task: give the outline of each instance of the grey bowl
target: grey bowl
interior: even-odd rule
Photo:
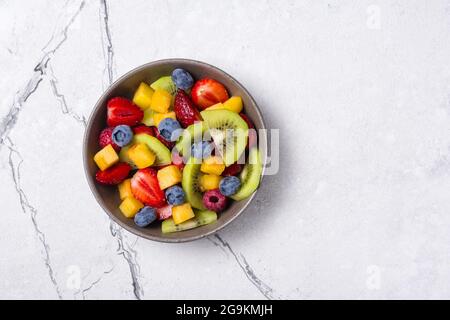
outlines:
[[[167,234],[162,234],[160,222],[156,222],[146,228],[140,228],[135,225],[133,219],[125,218],[118,209],[120,202],[117,188],[98,184],[95,180],[95,174],[98,170],[93,160],[93,156],[99,150],[98,141],[99,134],[106,125],[106,104],[109,99],[116,96],[123,96],[131,99],[134,92],[141,81],[150,83],[165,75],[170,75],[172,70],[178,67],[185,69],[193,75],[196,80],[205,77],[209,77],[215,79],[225,85],[231,95],[238,95],[242,97],[244,105],[244,111],[253,122],[257,129],[265,129],[264,120],[256,103],[249,93],[239,82],[223,71],[211,65],[202,62],[186,59],[165,59],[143,65],[122,76],[109,87],[98,100],[90,116],[84,136],[83,149],[83,157],[85,173],[89,186],[97,201],[112,220],[130,232],[147,239],[164,242],[183,242],[195,240],[210,235],[223,228],[240,215],[250,203],[256,193],[242,201],[232,203],[227,210],[217,215],[218,219],[215,223],[193,229],[175,233]],[[267,162],[266,157],[267,134],[259,132],[258,139],[263,163]]]

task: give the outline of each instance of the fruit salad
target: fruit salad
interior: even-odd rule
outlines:
[[[215,222],[232,201],[240,201],[252,195],[259,186],[262,170],[261,158],[257,145],[257,134],[251,121],[244,111],[243,99],[238,96],[231,96],[223,84],[211,78],[196,79],[187,71],[178,67],[170,75],[164,76],[150,84],[143,82],[136,88],[131,100],[124,97],[114,97],[107,102],[106,126],[99,135],[99,150],[92,159],[98,167],[95,178],[98,183],[116,188],[120,199],[119,209],[126,218],[133,219],[137,226],[143,228],[161,221],[162,233],[179,232]]]

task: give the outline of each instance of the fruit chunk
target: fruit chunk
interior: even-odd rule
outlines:
[[[238,201],[242,200],[250,196],[258,187],[260,182],[262,171],[262,163],[260,153],[257,148],[252,148],[249,153],[248,161],[240,175],[241,186],[237,193],[231,196],[232,199]]]
[[[205,109],[217,103],[221,102],[225,102],[229,97],[227,92],[224,86],[219,82],[213,79],[208,78],[204,78],[196,82],[192,90],[191,94],[193,102],[202,109]]]
[[[201,114],[208,127],[215,144],[222,156],[225,166],[229,166],[237,161],[244,151],[247,143],[248,127],[247,123],[236,113],[228,110],[206,110],[201,112]]]
[[[154,90],[162,89],[168,92],[172,95],[174,95],[176,91],[176,86],[173,81],[171,77],[172,76],[165,76],[160,78],[151,84],[150,87]]]
[[[156,89],[154,93],[151,102],[150,108],[155,111],[161,113],[167,113],[169,109],[171,102],[172,98],[171,94],[167,91],[163,89]]]
[[[143,133],[147,134],[151,136],[155,136],[155,128],[153,127],[149,127],[145,125],[140,125],[133,128],[133,132],[135,135],[138,134]]]
[[[234,176],[230,176],[223,178],[220,182],[219,189],[221,193],[225,196],[231,196],[236,193],[239,189],[241,184],[239,178],[238,178]]]
[[[121,201],[128,197],[133,197],[133,195],[131,189],[131,179],[127,179],[118,185],[118,188]]]
[[[199,226],[206,225],[215,222],[217,219],[217,214],[213,211],[209,211],[205,210],[201,211],[195,210],[195,217],[191,219],[180,224],[176,224],[172,218],[166,220],[162,222],[162,233],[168,233],[181,231],[190,229],[195,228]]]
[[[94,159],[95,162],[100,169],[101,170],[105,170],[113,165],[119,161],[119,157],[114,149],[111,144],[109,144],[95,154]]]
[[[166,189],[165,192],[166,199],[168,204],[173,205],[180,205],[184,203],[185,203],[185,195],[183,190],[180,186],[176,185]]]
[[[157,176],[156,170],[152,168],[145,168],[137,171],[131,180],[131,187],[134,197],[146,205],[156,208],[164,207],[165,203],[165,199],[164,192],[160,189],[158,181]]]
[[[158,127],[159,123],[164,119],[166,118],[170,118],[176,120],[176,116],[174,111],[166,113],[155,113],[153,116],[153,120],[154,126]]]
[[[186,90],[190,89],[192,86],[194,82],[194,80],[190,73],[183,69],[179,68],[173,70],[172,75],[172,79],[176,86],[181,89]]]
[[[120,151],[120,147],[113,142],[112,137],[112,133],[114,129],[114,127],[109,127],[102,130],[99,136],[99,146],[102,148],[106,147],[107,145],[111,144],[115,151],[116,150],[118,152]]]
[[[221,192],[217,189],[213,189],[215,190],[210,190],[204,193],[203,198],[203,203],[206,208],[213,211],[218,212],[222,212],[226,207],[228,202],[226,197],[220,193]]]
[[[193,125],[196,121],[201,121],[201,117],[200,114],[187,94],[183,90],[179,89],[176,94],[174,104],[174,109],[177,118],[183,128]]]
[[[150,108],[147,108],[144,112],[142,122],[144,124],[147,126],[155,126],[154,120],[154,116],[156,113],[155,111]]]
[[[173,142],[177,141],[179,136],[182,134],[183,129],[181,129],[181,125],[178,121],[171,118],[166,118],[162,120],[161,121],[158,126],[158,131],[159,133],[165,140]]]
[[[182,176],[180,171],[178,167],[174,165],[170,165],[168,166],[163,168],[158,171],[157,176],[160,188],[163,190],[174,185],[182,181]]]
[[[150,107],[151,102],[154,91],[150,86],[143,82],[141,82],[133,97],[133,103],[134,103],[139,106],[142,110],[144,110]]]
[[[231,111],[236,113],[240,113],[242,111],[243,107],[242,98],[238,96],[233,96],[223,103],[218,103],[211,106],[206,109],[211,110],[218,110],[223,109]]]
[[[191,206],[189,203],[186,203],[181,205],[175,206],[172,207],[172,217],[175,224],[179,224],[194,217],[195,216]]]
[[[128,155],[131,161],[135,164],[138,169],[142,169],[151,166],[155,161],[156,157],[154,153],[148,148],[146,144],[140,143],[138,143],[129,148],[128,153]]]
[[[136,199],[132,197],[126,197],[122,202],[119,207],[120,210],[126,218],[133,218],[140,209],[144,207],[144,206],[141,202]]]
[[[115,127],[112,133],[112,139],[114,143],[120,147],[123,147],[131,142],[133,136],[133,132],[131,128],[127,125],[120,125]]]
[[[131,171],[131,166],[126,163],[120,162],[115,165],[103,171],[98,171],[96,174],[96,179],[99,183],[107,185],[116,185],[120,183],[127,178],[130,171]]]
[[[156,166],[161,166],[166,165],[171,163],[171,154],[168,148],[161,142],[157,138],[145,133],[137,134],[133,137],[132,145],[140,143],[146,144],[149,149],[154,153],[156,157],[155,161],[153,165]],[[128,154],[129,146],[122,148],[122,149],[119,155],[120,160],[129,163],[130,165],[134,165],[133,161],[129,158]]]
[[[219,188],[220,180],[221,182],[221,177],[217,175],[213,174],[207,174],[201,176],[199,181],[200,183],[200,187],[202,191],[207,191]]]
[[[146,206],[139,210],[139,211],[134,217],[134,221],[137,226],[142,227],[146,227],[154,221],[156,220],[157,216],[156,211],[153,207]]]
[[[241,172],[243,167],[243,165],[238,163],[235,163],[231,165],[227,167],[226,167],[222,174],[224,176],[234,176]]]
[[[217,156],[212,156],[207,158],[202,162],[201,169],[202,172],[217,175],[221,175],[225,168],[225,166],[221,158]]]
[[[247,124],[249,129],[248,136],[248,138],[247,149],[251,148],[257,145],[257,133],[254,126],[252,122],[248,117],[248,116],[242,113],[240,113],[240,115]]]
[[[143,118],[143,111],[137,106],[129,100],[125,98],[120,97],[116,97],[109,100],[107,104],[107,122],[108,126],[113,127],[120,125],[126,125],[133,126],[139,123]]]
[[[175,146],[175,148],[182,154],[180,155],[186,156],[190,155],[192,142],[195,141],[201,141],[204,133],[207,128],[206,124],[202,122],[198,122],[191,125],[185,129],[179,139]]]
[[[200,165],[194,158],[190,158],[183,169],[182,186],[185,193],[186,199],[193,207],[198,209],[205,210],[202,200],[202,194],[200,188],[199,180],[200,172]]]
[[[160,208],[157,208],[156,211],[158,219],[159,220],[164,220],[170,218],[172,215],[172,205],[167,205]]]

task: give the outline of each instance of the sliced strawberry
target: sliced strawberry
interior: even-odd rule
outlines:
[[[131,101],[125,98],[120,97],[116,97],[109,100],[107,104],[107,122],[108,126],[114,127],[118,125],[126,125],[133,126],[139,123],[143,118],[143,111]]]
[[[225,169],[222,173],[223,176],[235,176],[241,172],[243,168],[243,165],[241,164],[235,163],[231,165],[225,168]]]
[[[170,218],[172,215],[172,206],[170,205],[166,205],[166,206],[156,209],[156,213],[159,220],[164,220]]]
[[[131,172],[131,167],[128,163],[120,162],[115,165],[103,171],[98,171],[95,176],[97,181],[102,184],[109,185],[116,185],[120,183],[128,177],[130,170]]]
[[[113,148],[117,151],[120,151],[121,148],[112,141],[112,133],[114,128],[113,127],[109,127],[102,130],[99,136],[99,144],[101,148],[103,148],[110,144],[111,144]]]
[[[175,143],[175,142],[168,141],[162,136],[158,130],[155,130],[156,134],[156,138],[161,142],[170,150],[174,147]]]
[[[178,90],[175,97],[174,105],[174,109],[177,119],[180,123],[183,128],[185,128],[192,124],[196,121],[198,121],[202,119],[200,114],[187,94],[183,90],[179,89]]]
[[[147,205],[155,208],[159,208],[165,205],[165,197],[164,192],[160,189],[157,177],[157,171],[152,168],[145,168],[137,171],[131,180],[131,189],[133,194],[136,199]]]
[[[145,125],[139,125],[133,128],[133,132],[136,136],[136,134],[145,133],[151,136],[156,136],[156,128],[154,127],[149,127]]]
[[[221,102],[225,102],[229,97],[226,88],[219,82],[213,79],[208,78],[204,78],[196,82],[192,89],[191,94],[193,102],[202,109],[205,109],[217,103]]]
[[[257,145],[257,133],[253,123],[252,122],[248,117],[248,116],[243,113],[240,113],[240,115],[247,124],[249,129],[248,134],[248,142],[246,147],[247,149]]]

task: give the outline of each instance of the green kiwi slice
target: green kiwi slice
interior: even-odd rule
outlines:
[[[151,84],[150,87],[155,90],[160,89],[162,89],[168,91],[172,96],[175,95],[177,89],[175,84],[172,79],[171,76],[163,76]]]
[[[175,148],[179,151],[181,155],[185,156],[190,154],[191,144],[192,146],[193,141],[201,141],[204,133],[206,131],[207,127],[204,122],[196,122],[185,129],[182,134],[179,138],[177,144],[176,142]]]
[[[197,227],[215,222],[217,220],[217,216],[216,212],[207,210],[198,211],[200,210],[194,210],[195,214],[195,217],[180,224],[175,224],[172,218],[167,219],[162,222],[162,233],[169,233],[182,231],[195,228]]]
[[[248,125],[237,113],[227,110],[205,110],[201,112],[202,118],[209,128],[209,132],[217,148],[221,154],[225,165],[229,166],[237,161],[246,148],[248,132]]]
[[[238,201],[242,200],[250,196],[258,187],[261,179],[262,171],[262,165],[261,156],[259,150],[255,147],[250,150],[249,154],[248,161],[240,175],[241,186],[237,193],[231,196],[232,200]]]
[[[185,193],[186,199],[191,205],[193,207],[202,210],[206,209],[203,204],[202,198],[202,194],[200,190],[200,186],[199,182],[200,172],[201,163],[194,158],[191,157],[187,162],[183,170],[182,183],[182,187]]]
[[[136,167],[128,156],[128,149],[134,144],[139,143],[143,143],[147,145],[151,151],[155,154],[156,158],[153,166],[158,166],[167,165],[171,163],[171,153],[169,149],[161,142],[156,138],[144,133],[141,133],[134,136],[132,143],[128,146],[122,148],[119,154],[120,161],[127,162],[133,167]]]

